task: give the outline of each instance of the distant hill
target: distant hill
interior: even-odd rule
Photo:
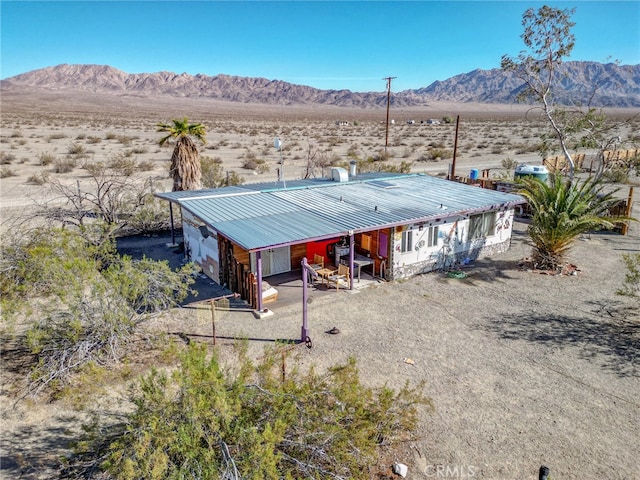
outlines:
[[[52,91],[62,90],[147,96],[164,96],[214,99],[234,102],[276,105],[326,105],[350,107],[374,108],[386,106],[386,92],[353,92],[349,90],[324,90],[270,79],[223,75],[209,76],[201,74],[193,75],[168,72],[130,74],[109,66],[99,65],[68,65],[64,64],[32,71],[0,81],[0,89],[7,91],[19,91],[22,86]],[[640,107],[640,65],[622,66],[592,62],[565,62],[558,84],[563,88],[555,92],[559,103],[578,103],[601,107]],[[523,83],[512,75],[497,69],[487,70],[476,70],[434,83],[424,88],[394,92],[392,98],[392,106],[421,106],[437,101],[516,104],[516,96]]]
[[[556,102],[566,105],[579,104],[600,107],[640,107],[640,65],[630,66],[620,66],[612,63],[604,64],[593,62],[565,62],[557,73],[556,84],[561,87],[554,90]],[[427,87],[411,91],[416,95],[427,97],[431,100],[465,102],[494,103],[515,103],[517,94],[522,90],[522,81],[513,75],[498,69],[478,70],[458,75],[444,81],[437,81]]]

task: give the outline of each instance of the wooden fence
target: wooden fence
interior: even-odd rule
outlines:
[[[627,150],[608,150],[603,152],[604,162],[627,161],[640,156],[640,149],[631,149]],[[543,165],[547,167],[550,173],[554,173],[566,171],[567,167],[566,159],[563,154],[558,156],[545,158],[543,161]],[[576,171],[584,171],[593,172],[593,163],[596,157],[592,156],[591,161],[588,167],[585,164],[586,157],[584,153],[577,153],[573,155],[573,158]]]
[[[630,160],[636,157],[640,156],[640,149],[630,149],[628,150],[622,150],[604,151],[604,158],[606,162],[613,161],[623,161]]]
[[[555,173],[565,171],[567,167],[567,163],[566,158],[562,155],[553,157],[549,157],[543,160],[543,165],[548,169],[550,173]],[[584,162],[586,157],[584,153],[577,153],[572,156],[574,162],[575,170],[578,171],[582,171]],[[588,170],[591,171],[591,165]]]

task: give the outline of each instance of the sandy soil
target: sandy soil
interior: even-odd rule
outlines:
[[[420,427],[421,439],[407,446],[398,460],[411,466],[409,478],[535,479],[540,465],[548,465],[555,479],[630,479],[638,477],[637,441],[640,428],[640,312],[624,310],[629,304],[614,293],[622,281],[621,252],[640,252],[639,228],[626,237],[608,234],[587,235],[578,241],[570,258],[581,269],[576,276],[550,276],[521,269],[518,264],[530,251],[523,223],[518,223],[511,251],[498,257],[484,259],[466,271],[469,277],[460,281],[435,272],[402,283],[380,283],[353,294],[344,292],[315,299],[308,308],[313,349],[300,348],[302,363],[325,367],[355,355],[365,382],[371,385],[387,384],[396,387],[425,380],[436,410],[424,412]],[[275,316],[259,320],[231,313],[217,324],[218,335],[269,339],[297,337],[301,322],[301,304],[275,310]],[[209,326],[200,319],[201,326],[181,328],[187,333],[210,335]],[[256,356],[260,356],[263,341],[251,342]],[[325,333],[334,326],[342,332],[336,336]]]
[[[530,251],[523,223],[517,222],[511,251],[497,257],[482,259],[467,271],[467,279],[452,279],[436,272],[398,283],[379,283],[351,294],[345,291],[315,297],[309,307],[309,325],[314,348],[298,347],[300,365],[323,368],[354,356],[358,361],[363,381],[372,386],[387,384],[395,387],[426,380],[426,393],[432,398],[435,409],[422,411],[418,439],[402,448],[396,460],[409,465],[409,479],[444,478],[533,479],[541,465],[547,465],[556,479],[632,479],[638,476],[637,440],[640,429],[640,316],[637,310],[629,311],[627,299],[614,295],[624,278],[620,254],[640,251],[639,229],[636,225],[628,236],[593,234],[579,239],[570,258],[581,269],[576,276],[550,276],[524,270],[518,264]],[[64,402],[46,405],[24,402],[14,406],[5,386],[2,399],[3,435],[3,478],[51,478],[57,456],[63,454],[85,416]],[[250,337],[250,351],[257,359],[274,339],[297,339],[301,323],[301,304],[274,309],[274,315],[259,320],[249,313],[228,313],[218,318],[216,325],[220,355],[230,355],[233,337]],[[192,310],[181,310],[151,325],[156,330],[170,332],[182,331],[196,341],[211,341],[208,315]],[[102,387],[88,409],[110,411],[127,407],[121,396],[110,395]],[[325,333],[334,326],[340,329],[338,336]]]
[[[378,283],[356,292],[317,296],[308,308],[313,348],[299,347],[301,364],[323,368],[355,355],[366,384],[399,386],[426,380],[426,392],[433,400],[435,411],[424,410],[419,427],[420,438],[401,451],[396,460],[409,465],[409,479],[450,478],[535,479],[540,465],[547,465],[555,479],[635,479],[640,473],[637,446],[640,429],[640,316],[637,310],[628,310],[628,299],[614,295],[624,279],[621,253],[640,253],[640,226],[633,224],[629,235],[591,234],[578,240],[569,259],[581,269],[576,276],[550,276],[523,270],[518,263],[530,253],[525,224],[516,221],[512,247],[506,254],[482,260],[467,270],[467,279],[452,279],[436,272],[398,283]],[[157,136],[149,112],[143,112],[146,124],[135,126],[140,118],[114,123],[125,110],[89,117],[81,104],[73,114],[36,113],[14,102],[8,111],[3,103],[2,151],[16,154],[9,167],[18,174],[2,179],[0,201],[4,218],[28,205],[31,198],[42,198],[43,186],[27,184],[27,177],[43,170],[37,159],[39,151],[64,156],[69,143],[97,136],[105,139],[93,146],[93,159],[105,158],[123,148],[148,148],[137,157],[158,162],[151,174],[164,183],[170,151],[153,146]],[[68,402],[15,404],[10,381],[27,372],[14,363],[9,371],[4,357],[0,398],[2,459],[0,478],[42,479],[56,477],[57,459],[69,453],[68,447],[86,416],[86,411],[78,411]],[[239,168],[241,153],[249,147],[259,151],[271,145],[275,133],[289,139],[297,131],[299,146],[304,151],[308,136],[329,148],[333,137],[349,137],[349,130],[338,133],[330,114],[301,123],[300,117],[278,120],[227,118],[212,125],[210,139],[225,140],[209,153],[221,157],[228,168]],[[228,313],[218,320],[217,332],[223,338],[218,347],[225,356],[234,336],[262,339],[250,342],[250,352],[257,357],[272,340],[299,336],[302,307],[298,304],[274,309],[274,316],[257,320],[251,313]],[[500,159],[515,154],[516,144],[527,141],[527,125],[498,120],[491,124],[478,120],[474,136],[466,139],[461,169],[500,164]],[[182,332],[207,341],[210,330],[207,320],[193,310],[179,310],[152,325],[157,331]],[[409,132],[416,137],[394,135],[410,148],[413,142],[422,142],[409,157],[420,155],[434,139],[452,145],[453,126],[400,126],[398,132]],[[331,147],[342,157],[353,142],[362,150],[380,150],[380,128],[378,120],[369,120],[352,130],[354,138]],[[128,407],[115,385],[95,385],[87,408],[105,413]],[[105,138],[105,133],[110,131],[134,138],[128,146]],[[420,167],[446,172],[448,162],[418,163]],[[502,137],[510,139],[502,153],[489,154]],[[83,177],[79,167],[70,174],[59,174],[70,182]],[[172,113],[167,109],[156,112],[156,121],[167,121]],[[493,147],[476,148],[493,134]],[[272,148],[266,152],[274,166],[277,160]],[[337,336],[324,333],[333,327],[341,329]],[[2,356],[12,349],[5,343]],[[640,218],[638,205],[632,214]]]
[[[159,147],[156,123],[186,116],[192,121],[207,126],[208,144],[201,149],[202,155],[220,159],[225,171],[238,173],[246,182],[272,181],[277,179],[280,156],[273,144],[276,135],[282,139],[285,179],[302,178],[310,155],[330,161],[348,164],[351,154],[363,159],[383,153],[386,130],[384,109],[357,109],[306,106],[278,107],[176,99],[121,97],[60,92],[36,93],[18,97],[12,92],[4,92],[0,98],[2,113],[0,128],[0,214],[4,217],[23,214],[25,210],[52,197],[47,188],[47,181],[55,180],[67,185],[88,186],[89,177],[83,166],[97,162],[107,162],[117,157],[132,161],[141,167],[133,177],[138,181],[151,180],[157,192],[170,190],[172,185],[168,175],[172,146]],[[391,117],[396,123],[389,126],[387,151],[391,163],[412,162],[412,171],[446,176],[452,161],[455,138],[455,123],[432,125],[419,123],[429,119],[460,118],[456,167],[457,175],[468,175],[471,168],[491,170],[491,176],[503,174],[502,161],[508,159],[523,163],[542,163],[536,148],[545,125],[537,115],[528,113],[525,106],[495,106],[440,103],[428,108],[391,109]],[[260,172],[242,167],[249,155],[265,162],[268,171]],[[72,161],[75,166],[68,172],[56,173],[56,164]],[[637,133],[637,123],[621,132],[624,139]],[[634,112],[612,111],[616,118],[627,118]],[[317,168],[312,174],[319,176],[328,173]],[[340,120],[350,122],[347,126],[335,125]],[[439,152],[443,157],[432,159],[432,155]]]

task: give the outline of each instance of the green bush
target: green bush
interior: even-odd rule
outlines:
[[[623,254],[622,258],[626,268],[625,279],[622,288],[618,289],[616,293],[622,295],[638,299],[640,299],[640,253],[634,254]]]
[[[241,347],[233,369],[225,368],[215,354],[208,356],[205,347],[193,343],[182,357],[181,367],[170,374],[154,371],[142,380],[130,399],[136,408],[126,417],[126,426],[111,431],[114,437],[100,440],[106,448],[102,468],[119,479],[246,478],[260,479],[329,478],[368,479],[382,451],[410,439],[416,430],[418,407],[431,404],[422,392],[424,384],[411,388],[407,384],[397,392],[385,387],[374,389],[361,385],[355,360],[333,367],[326,373],[291,371],[283,378],[280,361],[286,353],[273,349],[255,366]],[[90,442],[84,445],[85,452],[100,452],[100,447]]]
[[[240,175],[235,172],[224,171],[221,159],[216,157],[200,156],[202,176],[201,179],[203,188],[218,188],[228,186],[244,184],[244,180]]]
[[[79,233],[70,230],[42,229],[29,232],[29,235],[16,235],[10,243],[4,245],[0,262],[0,282],[1,306],[5,315],[28,310],[30,303],[38,297],[48,300],[32,317],[33,323],[26,334],[26,344],[36,360],[28,380],[26,393],[36,396],[46,391],[54,394],[68,383],[76,373],[89,364],[108,365],[118,361],[123,354],[125,345],[132,341],[138,325],[150,315],[174,306],[189,294],[195,268],[191,264],[172,272],[167,262],[158,262],[147,259],[137,260],[117,255],[111,241],[99,246],[90,245]]]

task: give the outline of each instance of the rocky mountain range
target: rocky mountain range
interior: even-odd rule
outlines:
[[[60,90],[103,93],[118,95],[186,97],[191,98],[206,98],[234,102],[276,105],[326,105],[350,107],[373,108],[386,106],[386,92],[353,92],[349,90],[325,90],[270,79],[224,75],[209,76],[201,74],[194,75],[169,72],[130,74],[106,65],[70,65],[65,64],[36,70],[2,80],[0,86],[2,91],[18,91],[25,87],[51,91]],[[555,98],[559,103],[589,105],[597,107],[640,107],[640,65],[633,66],[590,62],[564,62],[556,80]],[[499,69],[485,70],[479,69],[441,81],[437,81],[426,87],[392,93],[392,106],[421,106],[437,101],[513,104],[524,83],[512,74]]]

